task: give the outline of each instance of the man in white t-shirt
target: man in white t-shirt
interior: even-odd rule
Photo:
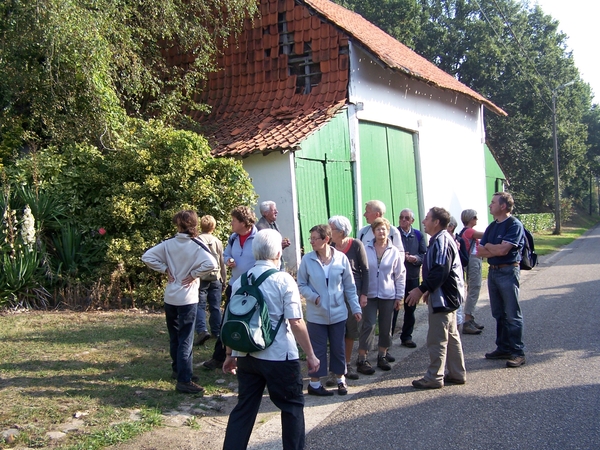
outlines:
[[[384,203],[378,200],[371,200],[366,203],[364,217],[369,225],[362,228],[358,232],[357,237],[365,246],[374,239],[374,235],[370,225],[379,217],[383,217],[386,211],[386,207]],[[390,227],[389,239],[392,243],[401,253],[402,260],[404,260],[404,250],[400,233],[399,232],[396,227]]]
[[[225,450],[245,449],[247,447],[266,385],[273,403],[281,410],[282,434],[283,449],[303,449],[305,441],[304,402],[302,377],[297,342],[305,353],[309,372],[318,370],[320,363],[313,350],[303,317],[301,300],[297,284],[289,273],[278,271],[267,278],[258,286],[268,307],[272,326],[276,325],[283,314],[284,320],[272,344],[264,350],[245,354],[226,348],[226,359],[222,367],[225,373],[237,373],[238,383],[238,402],[229,417],[223,448]],[[282,237],[275,229],[265,229],[256,233],[251,247],[256,263],[248,272],[257,278],[268,269],[279,268],[282,249]],[[232,291],[236,292],[241,285],[241,278],[233,282]]]

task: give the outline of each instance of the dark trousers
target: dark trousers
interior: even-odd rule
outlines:
[[[213,353],[212,358],[217,361],[224,362],[226,358],[226,351],[225,349],[220,338],[216,340],[216,341]],[[224,306],[224,310],[226,309],[232,294],[232,289],[231,285],[226,286],[225,294],[226,298]],[[222,322],[224,318],[224,314],[221,320],[221,325],[222,327]]]
[[[170,343],[170,354],[172,361],[172,368],[173,372],[177,373],[177,381],[187,383],[191,381],[193,370],[193,351],[194,327],[196,316],[197,304],[178,306],[166,304],[164,306]]]
[[[283,450],[299,450],[304,448],[305,442],[304,401],[302,380],[299,360],[275,361],[260,360],[248,355],[244,357],[237,357],[238,403],[230,414],[223,447],[224,450],[238,450],[247,448],[250,437],[261,402],[265,386],[268,388],[270,399],[281,411],[282,435]]]
[[[400,337],[402,342],[412,340],[412,333],[414,329],[415,321],[415,315],[416,305],[412,306],[407,305],[406,301],[404,301],[404,318]],[[407,279],[405,287],[405,299],[410,291],[419,286],[419,278],[415,278],[413,279]],[[396,326],[397,319],[399,311],[395,309],[392,322],[392,334],[394,333]]]

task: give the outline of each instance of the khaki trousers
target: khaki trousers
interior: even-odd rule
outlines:
[[[442,312],[433,313],[430,302],[428,305],[429,317],[429,327],[427,337],[427,345],[430,358],[430,364],[424,378],[427,380],[443,383],[445,372],[451,378],[458,380],[466,380],[466,373],[461,341],[457,326],[456,311],[446,313]]]

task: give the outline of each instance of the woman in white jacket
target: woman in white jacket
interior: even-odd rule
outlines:
[[[390,230],[390,221],[381,217],[374,220],[371,225],[375,238],[365,246],[369,267],[369,283],[367,305],[363,310],[364,314],[359,343],[357,371],[363,374],[371,375],[375,372],[367,358],[368,351],[373,347],[376,322],[379,326],[378,353],[377,367],[386,371],[392,369],[389,363],[394,360],[388,352],[391,342],[392,331],[391,327],[394,310],[398,310],[403,300],[406,276],[403,255],[391,242],[388,238]]]
[[[173,222],[177,227],[178,233],[173,237],[162,242],[146,251],[142,257],[142,261],[150,268],[156,271],[167,274],[168,280],[164,295],[166,321],[170,343],[170,354],[172,361],[173,377],[177,379],[176,390],[185,393],[201,393],[205,389],[194,383],[199,379],[193,376],[192,367],[192,350],[200,281],[200,277],[204,276],[219,267],[216,261],[204,244],[195,239],[198,235],[197,229],[198,219],[197,214],[193,211],[185,210],[177,213],[173,218]]]
[[[310,241],[314,251],[307,254],[302,259],[297,276],[300,293],[306,299],[306,320],[311,343],[317,357],[321,362],[319,370],[309,373],[311,380],[308,387],[308,394],[322,396],[333,395],[333,392],[325,389],[320,382],[320,377],[327,375],[327,345],[329,341],[330,353],[329,370],[337,375],[338,395],[347,395],[347,387],[345,379],[346,368],[344,336],[348,311],[346,305],[346,300],[358,322],[362,316],[350,263],[344,253],[336,250],[330,246],[331,232],[329,225],[317,225],[310,230],[311,236]]]

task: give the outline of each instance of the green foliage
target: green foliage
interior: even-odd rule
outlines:
[[[41,149],[16,161],[14,165],[6,168],[7,182],[14,186],[33,185],[38,192],[37,209],[45,224],[38,234],[45,237],[45,252],[52,275],[46,282],[46,286],[75,286],[83,284],[89,290],[98,280],[128,300],[128,304],[142,305],[161,302],[165,279],[147,269],[139,258],[145,250],[174,234],[173,215],[181,209],[195,209],[200,215],[212,214],[218,222],[217,235],[225,237],[228,231],[229,211],[239,204],[252,205],[256,200],[249,177],[238,160],[213,158],[206,140],[193,132],[176,130],[156,120],[147,122],[130,118],[127,129],[114,136],[114,150],[106,154],[89,144],[72,144],[59,149],[55,147]],[[23,196],[30,199],[33,194],[29,193]],[[54,204],[54,213],[48,209]]]
[[[207,107],[195,102],[193,96],[213,66],[218,42],[239,30],[245,18],[256,13],[258,4],[251,0],[155,0],[115,2],[110,0],[39,0],[34,2],[10,1],[0,3],[0,163],[5,165],[22,151],[28,151],[43,146],[80,142],[112,147],[112,133],[124,127],[126,115],[142,118],[159,117],[174,121],[184,108],[202,109]]]
[[[554,214],[550,213],[539,213],[535,214],[521,214],[516,216],[523,224],[525,228],[529,229],[532,233],[544,231],[553,229],[555,225]]]

